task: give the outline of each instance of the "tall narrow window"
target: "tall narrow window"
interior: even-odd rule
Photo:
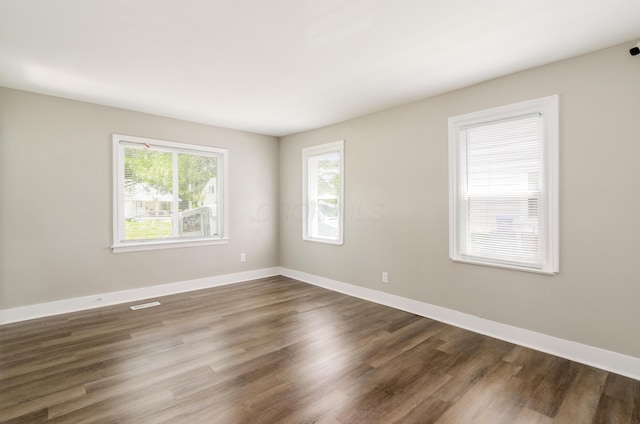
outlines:
[[[227,150],[123,135],[113,135],[114,175],[114,239],[113,248],[114,252],[217,243],[225,240],[227,232],[226,195]]]
[[[303,239],[313,241],[335,244],[343,244],[343,212],[344,206],[343,202],[344,180],[344,145],[343,141],[336,142],[303,149]]]
[[[450,256],[452,260],[546,273],[558,273],[558,104],[557,95],[499,108],[453,117],[449,121],[450,181]]]

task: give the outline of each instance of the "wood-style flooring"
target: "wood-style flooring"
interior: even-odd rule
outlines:
[[[640,423],[640,382],[407,313],[282,277],[276,277],[160,298],[161,306],[133,311],[126,304],[8,325],[0,327],[0,423],[387,423]]]

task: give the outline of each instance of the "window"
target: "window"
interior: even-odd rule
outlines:
[[[449,118],[450,194],[450,259],[457,261],[545,273],[558,273],[558,96],[553,96],[493,109]]]
[[[303,149],[303,239],[305,240],[335,244],[343,244],[343,203],[344,181],[344,145],[343,141],[336,142]]]
[[[223,149],[113,134],[114,185],[114,252],[220,243],[227,241],[227,211],[226,207],[227,151]]]

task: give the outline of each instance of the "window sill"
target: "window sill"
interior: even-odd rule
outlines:
[[[177,240],[156,242],[158,241],[150,242],[138,242],[124,243],[112,246],[113,253],[122,253],[138,251],[158,250],[163,249],[179,248],[212,245],[229,244],[229,238],[218,238],[220,239],[192,240]]]
[[[450,258],[453,262],[470,264],[475,265],[492,267],[497,268],[528,272],[553,276],[559,272],[545,269],[541,268],[536,268],[524,266],[505,263],[493,262],[489,262],[483,261],[464,258]]]
[[[309,241],[313,243],[330,244],[331,244],[335,246],[342,246],[344,243],[340,240],[331,240],[319,239],[306,238],[302,239],[305,241]]]
[[[312,242],[325,244],[338,245],[342,245],[344,244],[342,240],[335,240],[329,239],[317,238],[303,237],[303,240],[308,242]]]

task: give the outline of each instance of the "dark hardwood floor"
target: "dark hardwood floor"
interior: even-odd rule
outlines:
[[[134,311],[123,305],[0,326],[0,422],[5,423],[481,423],[640,423],[640,382],[373,303],[357,299],[283,277],[277,277],[160,298],[162,306]]]

